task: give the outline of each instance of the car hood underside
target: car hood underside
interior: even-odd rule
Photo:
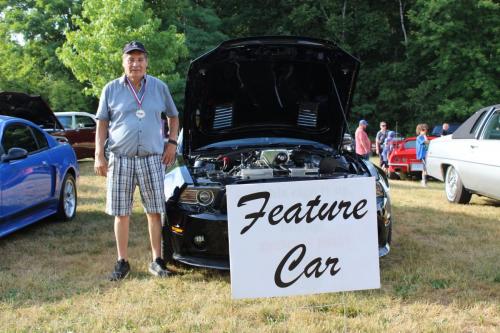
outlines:
[[[215,142],[251,137],[287,137],[305,139],[323,143],[335,148],[340,147],[349,112],[349,107],[359,64],[358,60],[331,42],[307,38],[293,37],[255,37],[228,41],[192,62],[189,70],[186,91],[186,102],[184,114],[184,128],[191,129],[185,132],[185,153]]]

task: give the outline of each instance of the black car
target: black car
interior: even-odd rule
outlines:
[[[343,138],[350,112],[350,105],[360,61],[330,41],[299,37],[254,37],[227,41],[192,62],[188,73],[182,133],[180,137],[176,164],[168,170],[165,178],[167,206],[164,222],[163,242],[164,256],[189,265],[229,270],[229,251],[225,186],[231,184],[302,181],[321,179],[353,177],[376,177],[379,256],[386,255],[390,249],[392,223],[388,183],[383,173],[370,163],[343,149]]]

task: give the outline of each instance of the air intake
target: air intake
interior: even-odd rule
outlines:
[[[309,102],[305,103],[300,103],[299,108],[299,110],[297,122],[298,126],[307,127],[315,127],[317,126],[318,108],[318,103],[314,103]]]
[[[213,124],[213,129],[219,129],[228,128],[232,126],[233,122],[233,110],[232,105],[226,105],[224,106],[218,106],[215,108]]]

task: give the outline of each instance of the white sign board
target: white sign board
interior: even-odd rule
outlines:
[[[355,178],[235,185],[227,186],[228,220],[232,298],[247,298],[281,296],[380,288],[375,186],[374,178],[361,177]]]

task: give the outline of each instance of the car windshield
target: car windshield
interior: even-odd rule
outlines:
[[[414,140],[409,141],[405,142],[404,147],[406,149],[415,149],[416,147],[416,141]]]
[[[72,128],[72,117],[70,116],[57,116],[57,117],[65,129],[69,129]]]

